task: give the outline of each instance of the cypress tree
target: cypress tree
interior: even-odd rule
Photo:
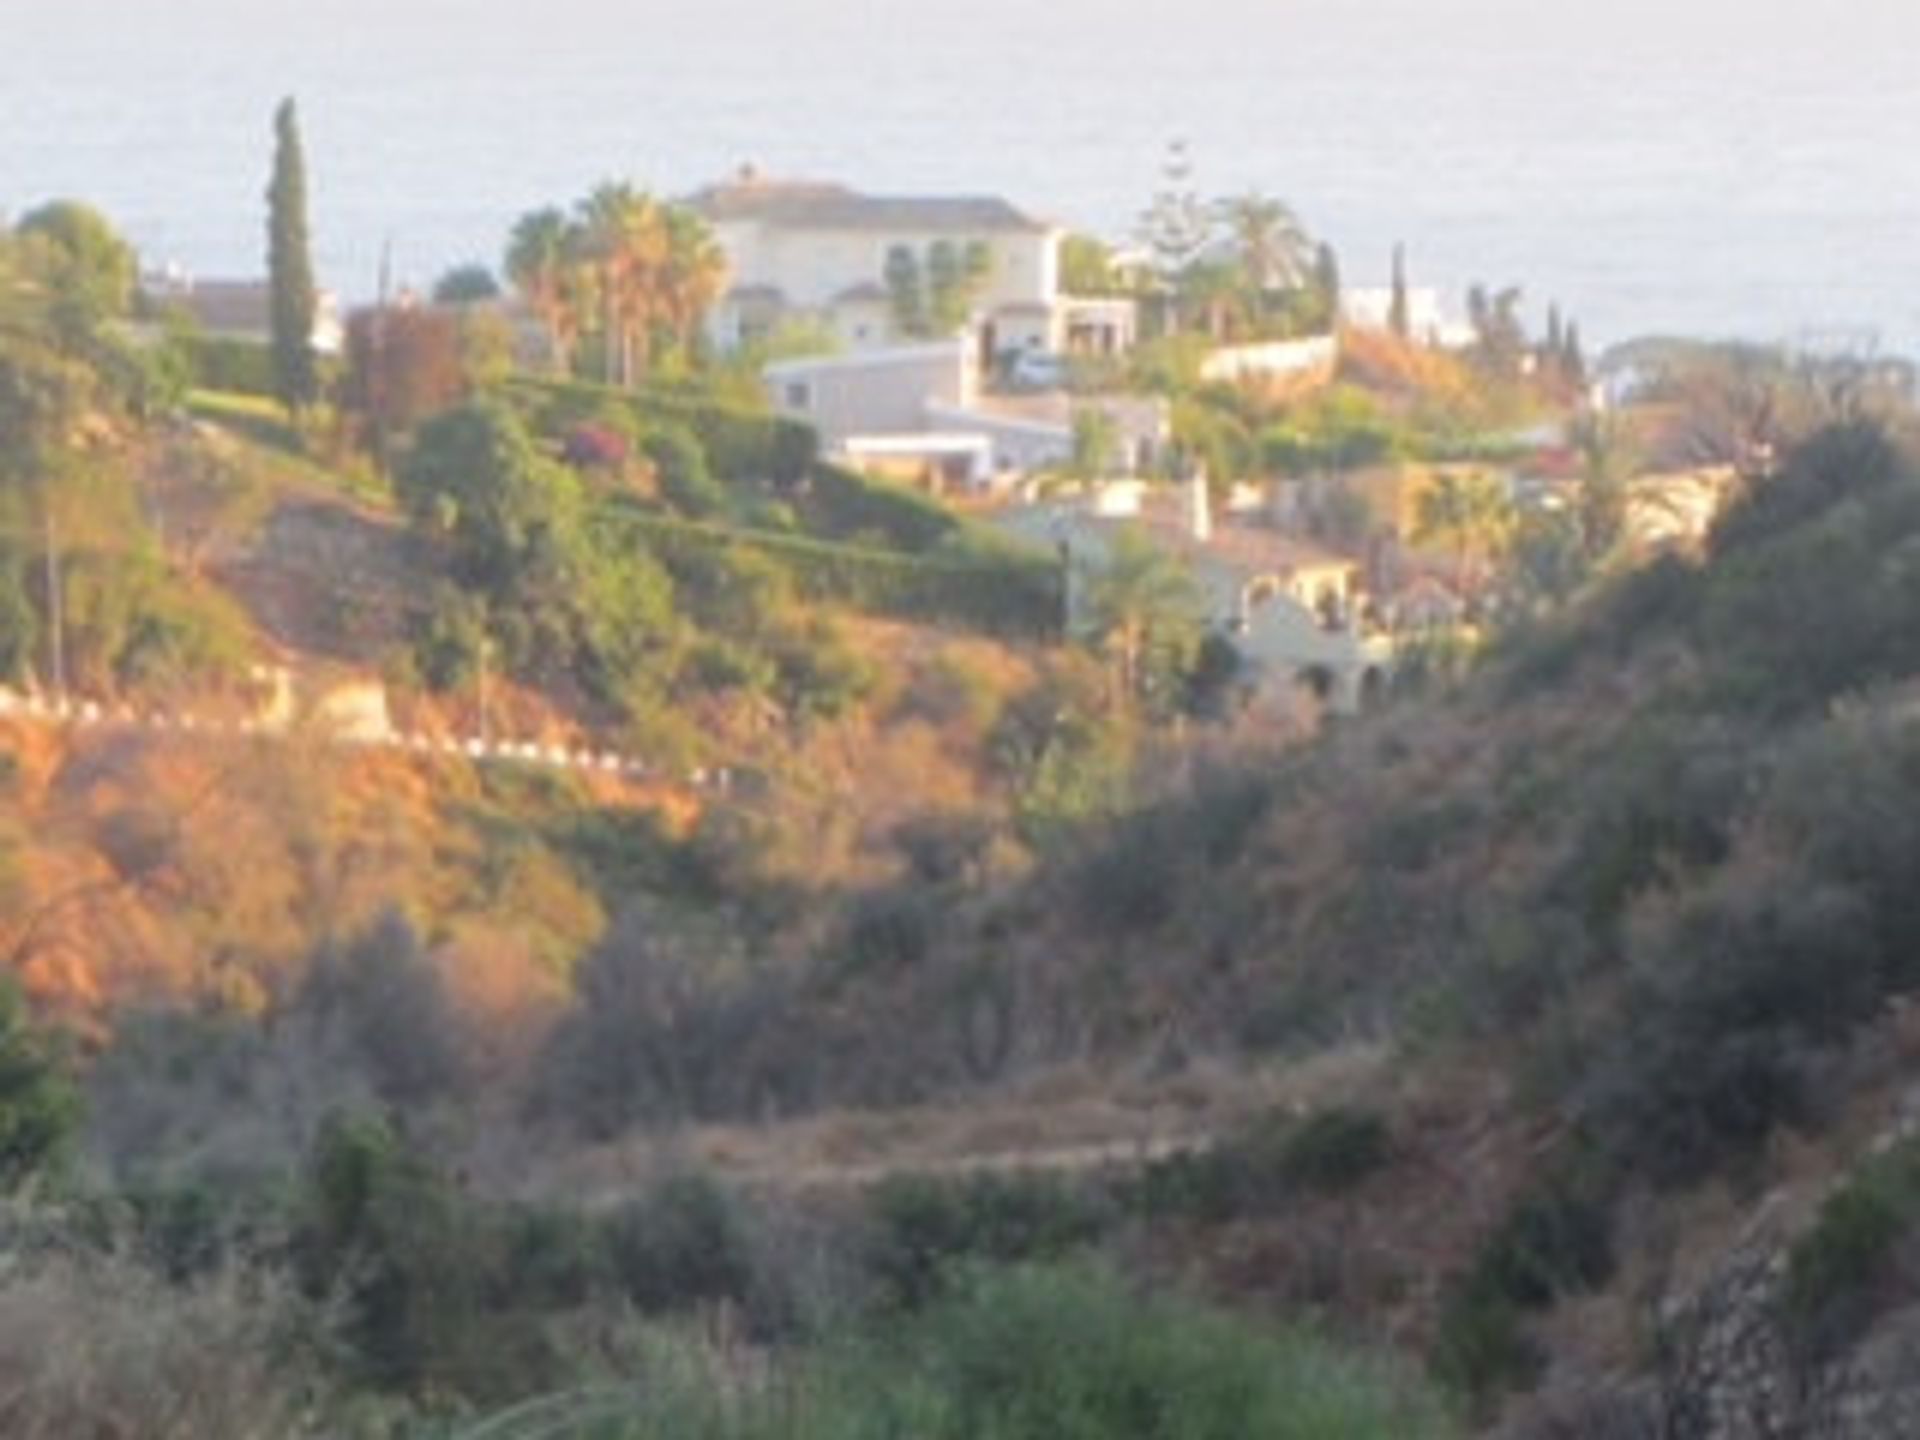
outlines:
[[[1568,321],[1564,330],[1561,361],[1563,372],[1571,382],[1577,385],[1584,385],[1588,378],[1587,364],[1578,323]]]
[[[1339,328],[1342,306],[1342,277],[1337,254],[1331,245],[1323,242],[1316,249],[1314,265],[1313,287],[1319,304],[1324,312],[1326,329]]]
[[[269,190],[269,239],[268,260],[272,366],[277,396],[295,416],[319,397],[318,369],[312,339],[318,304],[309,245],[305,165],[294,101],[290,97],[281,103],[275,118],[276,144],[272,178]]]
[[[1393,334],[1404,340],[1411,337],[1411,317],[1404,245],[1396,245],[1394,252],[1392,283],[1392,295],[1389,316],[1389,327]]]

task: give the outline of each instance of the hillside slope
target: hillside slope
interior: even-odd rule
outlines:
[[[840,934],[841,964],[817,971],[780,1015],[784,1035],[811,1034],[877,1099],[962,1097],[1064,1071],[1174,1075],[1201,1062],[1270,1072],[1325,1052],[1384,1043],[1394,1060],[1353,1075],[1342,1102],[1380,1117],[1392,1137],[1388,1162],[1335,1200],[1282,1202],[1258,1181],[1153,1233],[1153,1262],[1287,1312],[1305,1304],[1365,1333],[1419,1349],[1492,1422],[1527,1435],[1913,1434],[1907,1367],[1920,1284],[1908,1239],[1920,1220],[1920,1162],[1908,1157],[1920,1042],[1906,1005],[1920,955],[1920,468],[1911,440],[1861,422],[1819,433],[1751,486],[1698,557],[1672,556],[1618,580],[1572,614],[1514,639],[1459,691],[1347,728],[1305,755],[1223,765],[1010,887],[946,896],[903,885]],[[1233,1141],[1207,1175],[1246,1159]]]

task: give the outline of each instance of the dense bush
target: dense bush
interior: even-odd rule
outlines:
[[[1183,1300],[1145,1298],[1098,1270],[1022,1269],[980,1272],[922,1315],[879,1336],[841,1336],[818,1350],[788,1357],[759,1385],[695,1357],[654,1364],[645,1393],[627,1403],[628,1424],[605,1426],[608,1437],[699,1435],[716,1440],[844,1440],[848,1437],[912,1435],[918,1440],[1273,1440],[1443,1440],[1453,1429],[1440,1405],[1394,1372],[1298,1332],[1271,1332]]]
[[[825,464],[816,466],[812,474],[805,509],[817,532],[829,538],[866,541],[877,537],[888,547],[913,552],[933,550],[958,533],[962,524],[952,512],[932,498],[885,482],[873,480],[843,468]]]
[[[0,1195],[16,1193],[58,1163],[71,1139],[78,1116],[77,1098],[51,1041],[31,1027],[20,995],[9,979],[0,981]]]
[[[656,428],[643,439],[642,449],[654,469],[661,495],[677,512],[691,519],[707,519],[719,514],[726,506],[726,492],[709,473],[707,456],[696,437],[685,426],[669,425]]]
[[[233,1270],[177,1285],[121,1258],[84,1254],[51,1254],[31,1259],[12,1255],[0,1285],[0,1410],[9,1440],[74,1440],[78,1437],[140,1436],[144,1440],[279,1440],[330,1433],[317,1423],[325,1376],[302,1331],[319,1325],[272,1274]]]
[[[805,479],[817,457],[818,441],[811,427],[761,411],[745,409],[722,401],[659,386],[630,391],[580,382],[537,381],[522,377],[509,383],[503,392],[543,433],[562,434],[572,425],[600,416],[609,406],[626,409],[643,432],[667,425],[682,426],[697,439],[713,472],[728,483],[767,482],[786,489]]]
[[[738,931],[701,918],[636,905],[580,965],[576,1006],[556,1029],[540,1061],[536,1085],[541,1111],[592,1138],[612,1138],[639,1124],[730,1118],[806,1104],[818,1085],[818,1071],[832,1059],[817,1049],[816,1017],[793,1013],[792,980],[746,958]],[[682,899],[700,896],[713,879],[699,872],[711,861],[696,838],[668,873]],[[751,881],[728,879],[727,901],[739,904]]]
[[[888,1181],[872,1192],[867,1205],[871,1235],[863,1262],[887,1304],[916,1307],[934,1298],[960,1262],[1026,1262],[1056,1260],[1098,1239],[1113,1219],[1111,1212],[1085,1187],[1043,1176],[996,1176],[991,1174],[955,1180],[915,1176]]]
[[[1916,479],[1912,464],[1882,427],[1866,422],[1831,427],[1792,450],[1776,473],[1750,485],[1720,519],[1712,535],[1712,555],[1719,560],[1784,540],[1843,502],[1876,495],[1895,487],[1911,487]]]
[[[1213,1222],[1277,1213],[1307,1195],[1346,1193],[1382,1169],[1391,1160],[1391,1137],[1384,1118],[1361,1109],[1333,1108],[1301,1118],[1278,1112],[1259,1116],[1208,1149],[1155,1162],[1121,1190],[1129,1209],[1149,1217],[1182,1216]]]
[[[709,1181],[691,1176],[670,1179],[600,1222],[610,1274],[623,1296],[643,1311],[655,1313],[683,1309],[696,1304],[745,1296],[752,1282],[744,1234],[726,1196]]]
[[[715,554],[745,551],[763,558],[785,573],[799,597],[818,603],[835,603],[905,619],[960,625],[1012,636],[1051,636],[1059,632],[1063,613],[1063,580],[1057,564],[1020,555],[978,560],[907,556],[896,552],[669,519],[628,507],[600,518],[610,535],[626,534],[625,548],[649,548],[671,572],[682,573],[712,562]]]
[[[365,1070],[381,1100],[396,1106],[420,1106],[459,1090],[467,1075],[461,1021],[411,926],[400,916],[391,914],[372,929],[343,945],[323,947],[293,1005],[279,1024],[309,1026],[332,1034]]]
[[[456,681],[477,662],[474,598],[485,604],[487,632],[499,648],[504,667],[540,683],[571,682],[602,702],[632,711],[668,667],[678,635],[671,578],[645,545],[623,544],[621,534],[587,524],[587,498],[576,473],[542,454],[516,413],[496,401],[481,401],[444,413],[423,426],[397,475],[397,490],[419,530],[446,547],[456,581],[469,593],[437,591],[435,607],[416,623],[416,660],[428,680]]]
[[[185,354],[192,386],[199,389],[271,398],[275,394],[271,351],[265,343],[223,337],[186,334],[175,337],[172,342]]]
[[[1866,1160],[1825,1202],[1813,1227],[1792,1246],[1782,1300],[1786,1318],[1799,1340],[1815,1353],[1830,1353],[1856,1334],[1871,1316],[1875,1299],[1902,1278],[1897,1261],[1902,1245],[1920,1225],[1920,1145],[1910,1139]]]
[[[1752,1155],[1777,1126],[1802,1120],[1808,1111],[1808,1069],[1820,1050],[1872,1013],[1881,995],[1870,913],[1857,896],[1836,886],[1803,883],[1797,875],[1732,875],[1653,926],[1636,948],[1628,997],[1615,1034],[1590,1068],[1585,1103],[1600,1133],[1619,1156],[1660,1182],[1692,1182],[1722,1163]]]
[[[1543,1364],[1542,1352],[1525,1331],[1524,1316],[1565,1298],[1598,1290],[1612,1278],[1615,1265],[1612,1213],[1615,1181],[1601,1160],[1577,1150],[1560,1156],[1513,1202],[1496,1228],[1484,1239],[1469,1270],[1450,1285],[1443,1297],[1433,1355],[1434,1372],[1454,1389],[1481,1402],[1535,1381]]]
[[[744,1301],[754,1281],[742,1227],[726,1197],[696,1177],[669,1179],[604,1213],[491,1203],[471,1198],[385,1119],[363,1115],[331,1119],[318,1138],[296,1204],[289,1247],[296,1274],[309,1298],[339,1308],[350,1368],[361,1385],[426,1398],[494,1399],[547,1386],[580,1369],[580,1360],[556,1349],[551,1320],[595,1302],[634,1307],[649,1315],[684,1312],[718,1300]]]

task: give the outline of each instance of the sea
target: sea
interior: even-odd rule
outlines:
[[[1908,0],[856,0],[0,0],[0,213],[69,195],[99,204],[139,246],[146,264],[213,278],[261,273],[273,106],[296,96],[308,154],[316,258],[323,282],[353,300],[374,295],[387,255],[397,280],[423,286],[453,263],[497,260],[514,217],[617,177],[674,196],[751,164],[767,175],[832,179],[881,193],[1001,193],[1035,214],[1125,242],[1163,178],[1170,145],[1185,145],[1200,192],[1278,195],[1340,252],[1348,284],[1384,285],[1395,245],[1406,246],[1412,282],[1456,295],[1470,283],[1521,287],[1536,321],[1553,302],[1580,321],[1591,347],[1662,333],[1920,355],[1920,5]]]

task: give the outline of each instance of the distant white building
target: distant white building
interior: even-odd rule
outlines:
[[[1076,414],[1085,407],[1104,413],[1115,446],[1111,466],[1122,475],[1151,467],[1171,438],[1168,403],[1156,397],[1073,397],[1060,393],[992,397],[984,392],[979,347],[965,336],[948,340],[777,362],[762,372],[768,398],[776,412],[814,427],[827,454],[857,464],[921,456],[932,473],[951,478],[965,458],[965,483],[977,488],[1064,466],[1074,455]]]
[[[1197,476],[1178,486],[1124,482],[1097,486],[1085,494],[1002,510],[995,522],[1021,540],[1058,548],[1069,561],[1069,625],[1084,625],[1087,583],[1108,564],[1118,535],[1132,530],[1182,560],[1205,598],[1211,628],[1234,646],[1253,690],[1273,695],[1305,685],[1337,712],[1352,713],[1386,682],[1393,665],[1393,645],[1385,636],[1363,634],[1356,621],[1361,599],[1358,564],[1267,525],[1214,516],[1205,480]]]
[[[1134,326],[1125,301],[1079,302],[1061,293],[1059,254],[1063,231],[1025,214],[1002,198],[983,196],[871,196],[837,184],[772,180],[748,168],[730,181],[698,192],[686,202],[710,224],[729,264],[730,286],[709,321],[713,340],[723,350],[736,349],[797,320],[823,325],[849,351],[892,348],[907,339],[896,322],[888,272],[906,256],[926,285],[937,249],[964,267],[971,258],[979,270],[969,318],[983,361],[1022,351],[1063,351],[1072,343],[1090,350],[1117,350],[1132,344]]]
[[[847,354],[809,357],[771,364],[762,372],[768,399],[778,413],[813,426],[825,451],[833,452],[853,438],[920,433],[929,430],[930,407],[959,408],[971,406],[980,394],[978,356],[962,337],[950,340],[853,351]]]
[[[1470,347],[1478,339],[1471,326],[1448,316],[1440,291],[1429,288],[1412,288],[1407,291],[1408,335],[1415,342],[1437,349],[1456,350]],[[1344,325],[1358,331],[1386,332],[1391,330],[1394,292],[1391,287],[1345,289],[1341,296],[1341,318]]]
[[[271,289],[267,280],[199,279],[171,271],[146,277],[141,284],[146,297],[160,306],[183,314],[207,337],[267,345],[271,340]],[[338,299],[331,291],[317,291],[312,342],[316,354],[340,355],[344,341],[344,325]]]

